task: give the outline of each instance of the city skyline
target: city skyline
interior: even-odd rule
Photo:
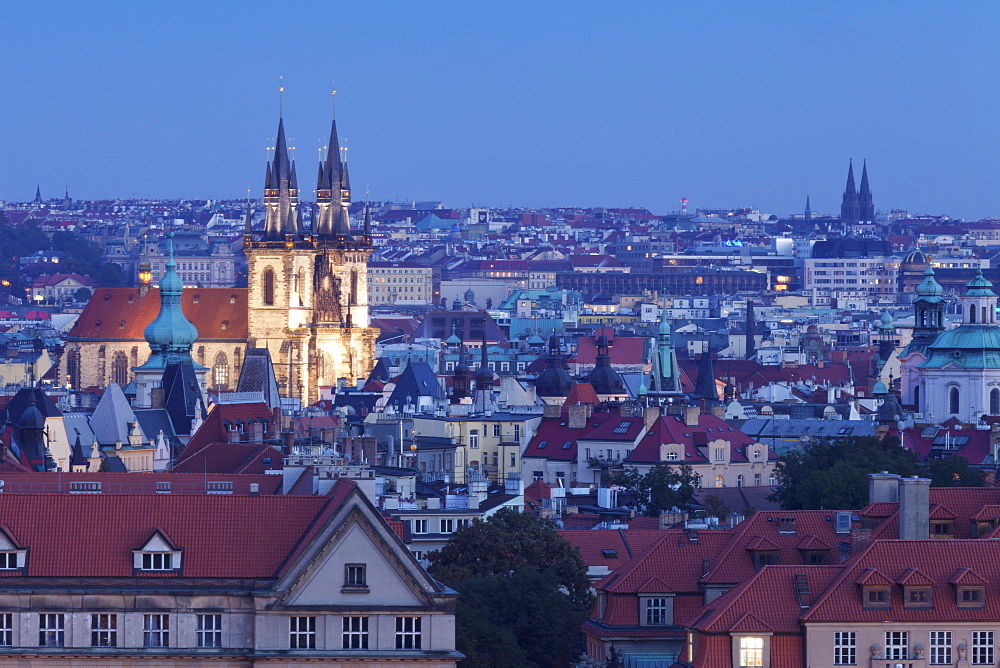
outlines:
[[[103,5],[91,11],[66,3],[12,9],[4,58],[11,101],[2,111],[11,157],[0,171],[0,200],[29,200],[39,182],[44,197],[61,197],[64,184],[75,198],[235,198],[261,195],[264,151],[278,124],[278,76],[284,75],[284,116],[301,174],[310,175],[330,121],[330,88],[338,89],[338,113],[346,128],[354,190],[360,196],[368,186],[374,199],[441,200],[453,206],[645,206],[658,213],[676,210],[684,196],[692,208],[748,206],[781,216],[803,211],[807,191],[816,213],[837,213],[848,161],[868,159],[876,209],[977,218],[1000,215],[1000,195],[992,183],[997,151],[996,98],[982,93],[996,77],[988,38],[1000,15],[992,6],[915,3],[905,15],[888,6],[807,7],[776,2],[762,8],[724,2],[707,7],[641,7],[628,11],[594,3],[493,8],[441,2],[430,11],[398,2],[339,7],[299,2],[277,27],[267,5],[142,7]]]

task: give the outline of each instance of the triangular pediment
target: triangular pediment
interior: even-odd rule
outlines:
[[[161,529],[157,528],[153,532],[151,536],[146,540],[144,544],[136,549],[141,552],[176,552],[178,549]]]
[[[21,549],[21,547],[9,532],[9,530],[5,527],[0,526],[0,551],[15,551]]]
[[[942,366],[940,370],[953,371],[959,371],[964,370],[964,367],[954,362],[950,362],[947,364]]]
[[[278,580],[277,589],[282,592],[280,605],[287,607],[322,605],[366,606],[371,605],[407,606],[428,605],[431,597],[441,593],[441,589],[423,570],[396,535],[356,488],[297,556]],[[364,584],[360,586],[348,579],[348,566],[355,570],[360,565],[364,570]]]

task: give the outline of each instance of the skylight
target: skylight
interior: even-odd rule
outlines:
[[[617,425],[613,431],[614,434],[624,434],[628,431],[631,424],[629,421],[622,421]]]

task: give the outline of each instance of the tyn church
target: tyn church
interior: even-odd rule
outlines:
[[[205,389],[234,390],[246,348],[268,348],[282,395],[301,399],[307,405],[317,401],[321,387],[335,385],[341,377],[351,382],[366,376],[373,366],[377,329],[369,327],[367,264],[372,251],[370,221],[366,211],[364,228],[355,234],[349,222],[350,187],[346,163],[341,160],[336,122],[334,118],[326,159],[319,166],[312,230],[304,228],[295,164],[289,158],[283,118],[279,122],[274,158],[266,166],[264,198],[265,214],[263,231],[253,231],[249,210],[244,232],[244,248],[248,262],[248,288],[186,288],[182,300],[183,313],[200,332],[193,351],[195,361],[209,368]],[[134,369],[149,355],[142,334],[157,313],[159,290],[142,284],[136,288],[98,288],[69,333],[60,372],[72,388],[102,387],[113,381],[124,387],[135,379]]]

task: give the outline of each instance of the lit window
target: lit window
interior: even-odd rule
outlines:
[[[758,667],[763,666],[763,637],[740,637],[739,660],[739,665],[741,668],[748,667]]]
[[[96,647],[117,647],[117,624],[118,616],[115,614],[91,614],[91,646]]]

